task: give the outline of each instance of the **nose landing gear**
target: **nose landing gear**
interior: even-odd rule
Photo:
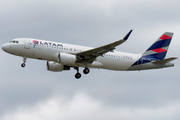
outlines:
[[[23,58],[23,64],[22,62],[21,67],[25,67],[25,63],[27,59],[28,58]]]

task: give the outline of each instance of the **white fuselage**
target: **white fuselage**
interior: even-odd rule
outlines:
[[[89,67],[90,68],[99,68],[111,70],[124,71],[144,70],[151,69],[156,69],[160,68],[171,67],[175,65],[170,62],[178,58],[174,57],[164,59],[166,55],[167,51],[173,35],[174,34],[170,32],[166,32],[153,43],[146,51],[141,54],[133,54],[121,52],[113,51],[116,47],[126,41],[131,34],[132,30],[131,30],[121,39],[106,45],[95,48],[88,47],[69,44],[55,42],[36,39],[28,38],[21,38],[15,39],[6,44],[2,45],[2,49],[6,52],[19,56],[23,56],[23,62],[20,67],[25,67],[25,63],[27,58],[31,58],[43,60],[47,60],[47,70],[56,72],[60,72],[64,70],[70,70],[71,66],[78,72],[75,74],[75,78],[78,79],[81,77],[81,73],[79,71],[79,67],[84,67],[83,73],[87,75],[90,71]]]
[[[81,46],[55,42],[49,41],[40,40],[36,39],[24,38],[14,39],[19,41],[17,42],[19,43],[7,43],[6,45],[8,48],[9,49],[5,51],[7,52],[16,55],[28,58],[40,59],[48,61],[53,61],[57,62],[55,58],[53,57],[58,53],[63,53],[74,54],[88,50],[92,49],[93,48]],[[98,68],[114,70],[120,70],[125,71],[132,66],[133,62],[134,63],[139,59],[140,55],[114,51],[115,52],[109,52],[105,54],[102,56],[97,57],[95,61],[91,64],[86,65],[91,68]],[[84,64],[80,63],[76,63],[69,66],[81,67],[85,67]]]
[[[169,67],[171,67],[175,65],[173,63],[169,63],[169,60],[167,60],[157,63],[148,58],[148,59],[144,58],[140,60],[142,56],[142,54],[133,54],[121,52],[114,51],[112,52],[108,52],[102,55],[103,56],[98,56],[92,63],[86,62],[86,63],[75,61],[76,57],[76,54],[80,53],[84,51],[87,52],[88,50],[92,50],[93,48],[82,46],[68,44],[49,41],[35,39],[27,38],[18,38],[20,39],[15,39],[9,43],[4,44],[2,47],[3,50],[11,54],[18,55],[16,56],[21,56],[24,58],[24,62],[25,64],[26,58],[31,58],[49,61],[55,61],[50,63],[48,62],[47,66],[51,66],[47,70],[54,71],[61,71],[64,69],[63,66],[73,67],[77,69],[78,72],[77,68],[81,67],[88,68],[99,68],[112,70],[123,71],[141,70],[154,69]],[[65,58],[65,62],[63,63],[62,61],[60,62],[58,57],[60,54],[65,56],[61,58]],[[144,60],[149,60],[148,62],[144,62]],[[67,58],[72,56],[72,59]],[[24,67],[24,64],[21,65]]]

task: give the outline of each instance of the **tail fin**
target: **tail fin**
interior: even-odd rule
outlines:
[[[158,60],[163,60],[165,57],[168,50],[168,48],[170,44],[173,34],[174,33],[169,32],[165,32],[161,37],[160,36],[158,40],[157,38],[157,41],[145,51],[142,55],[142,57],[146,57]]]

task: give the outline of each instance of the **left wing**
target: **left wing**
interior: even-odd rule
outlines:
[[[102,56],[103,54],[114,50],[116,46],[120,45],[121,44],[127,40],[130,35],[132,31],[131,29],[125,36],[124,38],[109,44],[96,48],[92,49],[82,52],[76,54],[78,58],[78,59],[83,60],[88,60],[90,63],[94,61],[98,56]]]

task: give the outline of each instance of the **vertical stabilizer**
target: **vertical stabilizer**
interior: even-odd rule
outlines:
[[[161,36],[146,50],[141,56],[132,66],[138,65],[141,64],[149,63],[149,62],[162,60],[164,59],[166,55],[171,41],[173,35],[174,34],[170,32],[166,32]]]
[[[150,58],[154,59],[152,58],[160,60],[164,59],[168,50],[173,34],[174,33],[169,32],[165,32],[161,37],[160,36],[158,40],[157,38],[157,41],[145,51],[142,55],[142,57]]]

